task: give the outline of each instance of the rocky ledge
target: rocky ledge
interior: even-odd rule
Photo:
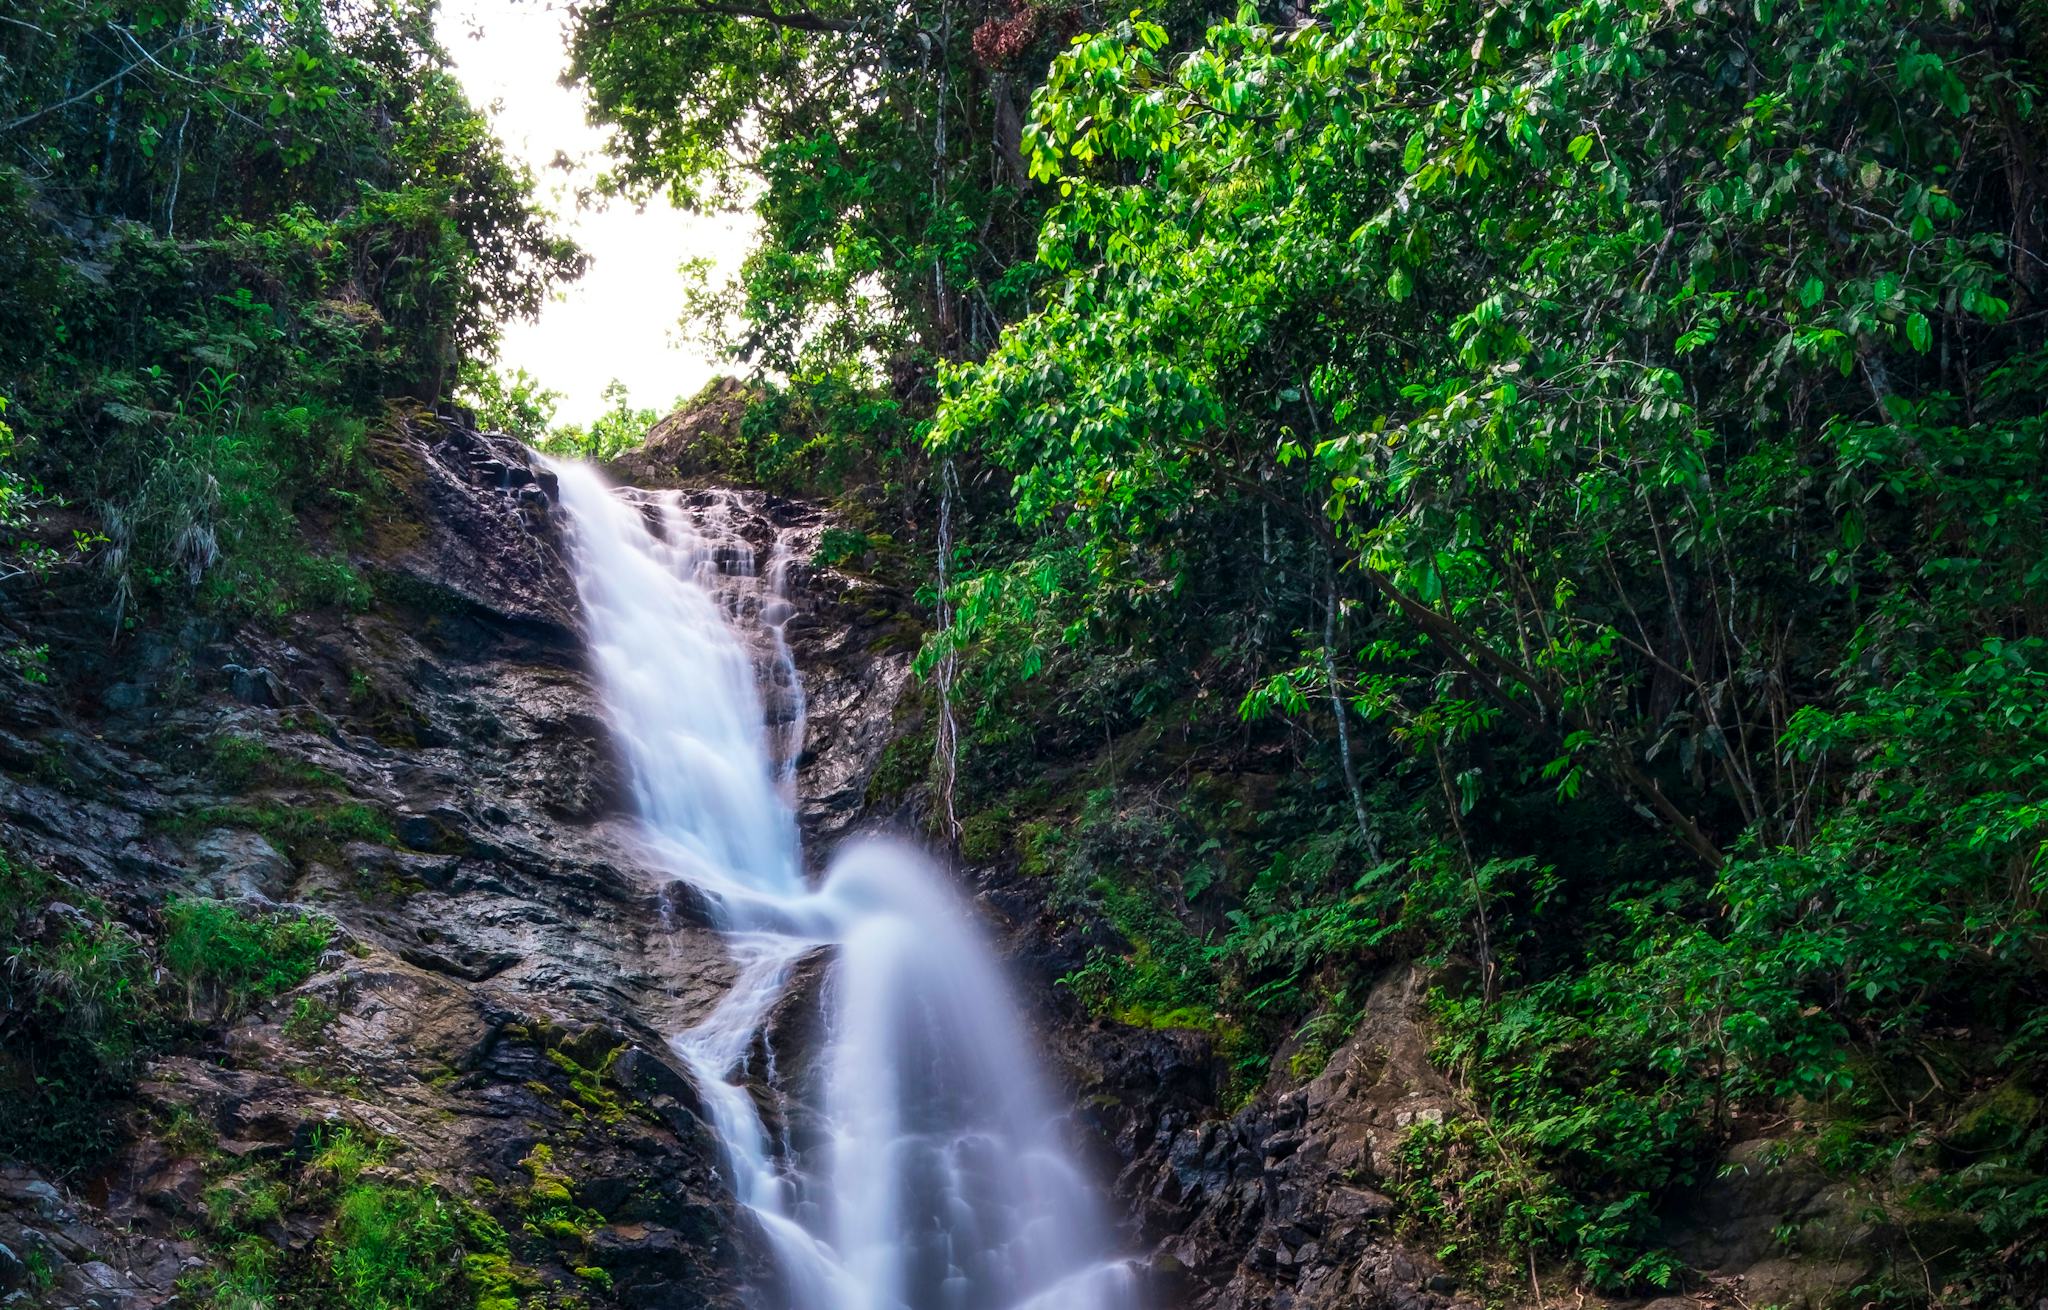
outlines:
[[[737,1306],[758,1263],[720,1175],[718,1150],[665,1040],[708,1010],[730,980],[721,945],[640,851],[623,810],[625,786],[587,675],[550,471],[522,448],[451,411],[397,422],[376,445],[391,497],[353,554],[376,599],[359,611],[304,612],[274,624],[145,631],[108,648],[106,618],[86,580],[14,599],[6,624],[49,645],[62,678],[13,686],[0,738],[0,847],[120,923],[149,924],[171,897],[210,897],[255,913],[324,915],[334,936],[315,973],[292,990],[243,1008],[199,1001],[126,1101],[113,1157],[75,1177],[0,1172],[0,1294],[9,1303],[104,1309],[163,1305],[222,1278],[255,1237],[275,1277],[330,1254],[346,1186],[446,1215],[460,1235],[466,1285],[480,1304]],[[884,640],[892,610],[870,585],[808,563],[823,516],[795,502],[742,496],[750,539],[795,551],[789,640],[813,679],[802,797],[805,827],[824,840],[853,821],[908,670],[908,651]],[[36,911],[45,937],[78,911],[58,900]]]

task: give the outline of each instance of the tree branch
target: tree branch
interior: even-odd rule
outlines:
[[[1547,737],[1561,738],[1560,724],[1592,730],[1591,722],[1566,713],[1554,692],[1533,671],[1523,668],[1447,616],[1407,595],[1389,578],[1360,561],[1356,573],[1402,615],[1409,619],[1454,666],[1487,690],[1494,700],[1532,731]],[[1594,774],[1610,783],[1623,798],[1640,804],[1648,816],[1659,820],[1686,848],[1710,868],[1719,869],[1727,859],[1713,839],[1619,748],[1609,744],[1597,754]],[[1235,484],[1299,517],[1332,552],[1340,548],[1331,527],[1258,483],[1233,477]],[[1520,688],[1537,703],[1535,709],[1512,694],[1509,686]]]

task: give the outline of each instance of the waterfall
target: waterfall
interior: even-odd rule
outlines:
[[[993,955],[966,907],[927,857],[902,843],[862,839],[839,851],[815,886],[804,875],[790,793],[802,736],[803,694],[781,630],[792,610],[781,592],[787,557],[737,536],[730,494],[616,492],[584,465],[556,464],[599,688],[631,773],[634,797],[651,850],[715,908],[738,978],[711,1016],[673,1039],[720,1138],[736,1198],[758,1222],[779,1266],[763,1310],[1129,1310],[1137,1301],[1133,1271],[1117,1255],[1093,1187],[1062,1142],[1059,1116],[1029,1050],[1028,1036]],[[826,960],[816,1061],[802,1076],[784,1074],[767,1023],[813,956]],[[783,1111],[773,1132],[761,1106],[801,1106],[808,1128],[798,1142]]]

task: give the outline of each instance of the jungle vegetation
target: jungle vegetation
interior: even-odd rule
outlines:
[[[10,542],[11,557],[47,565],[83,554],[114,590],[117,624],[158,603],[260,614],[307,604],[362,603],[364,588],[344,549],[375,490],[374,438],[404,404],[432,405],[449,395],[464,364],[488,359],[501,321],[537,310],[551,284],[580,272],[581,257],[536,205],[525,169],[510,161],[445,67],[426,3],[223,4],[208,0],[22,0],[0,17],[0,374],[15,520],[33,499],[64,501],[73,537],[44,531]]]
[[[575,62],[624,162],[613,183],[710,203],[755,185],[762,245],[721,300],[734,355],[800,386],[862,380],[883,403],[822,437],[849,445],[951,512],[925,670],[964,716],[957,755],[937,743],[935,825],[970,857],[1044,873],[1066,912],[1114,931],[1067,985],[1107,1020],[1208,1028],[1237,1067],[1239,1094],[1313,1075],[1390,963],[1432,962],[1440,1057],[1469,1097],[1469,1117],[1415,1133],[1409,1221],[1482,1268],[1567,1267],[1609,1290],[1675,1286],[1685,1275],[1662,1239],[1667,1204],[1710,1176],[1727,1143],[1764,1132],[1842,1176],[1875,1181],[1892,1213],[1959,1221],[1923,1279],[1865,1294],[1993,1305],[2037,1296],[2048,1273],[2048,1117],[2041,1112],[2048,873],[2048,555],[2044,555],[2042,90],[2048,11],[1999,0],[1331,0],[1313,5],[825,3],[809,8],[607,0],[582,11]]]
[[[2026,1305],[2048,1291],[2048,534],[2043,534],[2048,13],[2036,0],[1157,0],[1134,8],[1027,0],[592,0],[575,11],[570,65],[618,157],[607,191],[753,208],[761,236],[738,280],[688,305],[760,389],[731,466],[756,480],[915,520],[938,622],[919,665],[960,726],[906,742],[890,784],[928,787],[935,833],[976,863],[1010,862],[1104,940],[1064,983],[1102,1021],[1208,1031],[1238,1100],[1313,1077],[1389,968],[1420,961],[1433,981],[1431,1021],[1469,1113],[1412,1134],[1404,1222],[1482,1280],[1559,1269],[1600,1289],[1645,1293],[1685,1281],[1665,1224],[1733,1142],[1760,1136],[1870,1190],[1893,1226],[1939,1233],[1922,1270],[1857,1290],[1860,1302]],[[533,307],[578,261],[444,70],[422,5],[25,0],[0,17],[0,384],[12,433],[0,518],[21,569],[91,569],[117,623],[152,605],[276,610],[360,596],[344,545],[376,483],[367,449],[392,406],[441,400],[459,380],[506,424],[549,430],[544,382],[489,372],[494,324]],[[605,454],[640,418],[624,403],[579,438]]]

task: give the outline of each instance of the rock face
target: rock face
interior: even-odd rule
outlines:
[[[1006,930],[1007,952],[1019,965],[1058,1069],[1075,1091],[1078,1127],[1096,1143],[1099,1166],[1127,1218],[1127,1247],[1148,1261],[1155,1304],[1189,1310],[1474,1310],[1482,1304],[1604,1306],[1667,1310],[1746,1305],[1822,1310],[1880,1271],[1890,1240],[1872,1202],[1807,1162],[1778,1160],[1778,1143],[1762,1138],[1732,1147],[1716,1176],[1674,1206],[1666,1241],[1692,1271],[1683,1289],[1651,1302],[1603,1299],[1564,1270],[1507,1271],[1495,1287],[1468,1287],[1398,1227],[1403,1141],[1415,1125],[1474,1113],[1428,1058],[1432,1034],[1424,1002],[1430,980],[1413,964],[1388,967],[1370,992],[1354,1030],[1314,1077],[1298,1085],[1281,1074],[1234,1114],[1222,1111],[1224,1070],[1202,1034],[1092,1022],[1052,982],[1081,965],[1087,943],[1044,904],[1044,882],[1001,867],[974,870],[983,905]]]
[[[1256,1104],[1230,1121],[1186,1124],[1154,1138],[1119,1177],[1118,1191],[1139,1205],[1159,1237],[1157,1251],[1201,1288],[1192,1306],[1257,1310],[1293,1306],[1379,1306],[1439,1310],[1452,1304],[1452,1281],[1428,1258],[1409,1251],[1392,1237],[1393,1203],[1383,1192],[1396,1170],[1395,1155],[1404,1132],[1418,1120],[1443,1118],[1450,1106],[1450,1090],[1428,1062],[1426,1042],[1416,1019],[1422,997],[1417,972],[1406,967],[1389,972],[1373,990],[1354,1034],[1310,1084]]]
[[[0,1290],[53,1306],[150,1306],[174,1300],[177,1280],[222,1262],[202,1216],[262,1182],[292,1198],[265,1224],[288,1260],[313,1249],[322,1218],[302,1211],[318,1144],[343,1131],[376,1143],[377,1174],[475,1208],[512,1235],[510,1277],[520,1289],[626,1306],[738,1306],[759,1263],[722,1180],[719,1152],[665,1039],[708,1012],[731,976],[720,943],[639,849],[624,811],[627,789],[587,675],[550,472],[523,449],[451,412],[399,423],[374,450],[391,489],[356,556],[377,597],[362,613],[301,613],[268,628],[150,632],[107,653],[104,621],[81,594],[50,592],[5,616],[16,629],[48,636],[67,674],[52,687],[20,684],[0,731],[0,846],[126,915],[183,894],[319,911],[340,927],[334,950],[304,986],[182,1046],[146,1069],[126,1148],[100,1175],[57,1181],[16,1168],[0,1176]],[[812,695],[801,813],[814,837],[831,837],[853,821],[909,657],[869,658],[873,603],[860,582],[808,564],[823,515],[793,502],[742,496],[755,536],[789,551],[799,605],[785,627],[803,665],[848,669]]]
[[[1216,1112],[1221,1072],[1201,1035],[1094,1025],[1055,1046],[1078,1087],[1083,1122],[1101,1139],[1115,1173],[1114,1192],[1132,1218],[1132,1246],[1148,1253],[1160,1303],[1200,1310],[1443,1310],[1472,1304],[1440,1265],[1396,1236],[1389,1189],[1401,1137],[1417,1121],[1443,1118],[1451,1104],[1451,1091],[1428,1061],[1419,974],[1406,966],[1389,971],[1373,990],[1355,1032],[1308,1085],[1259,1098],[1232,1117]]]
[[[612,466],[611,472],[622,481],[638,485],[673,486],[718,476],[720,447],[735,438],[753,395],[741,381],[727,376],[714,380],[703,394],[656,423],[639,446],[621,456]]]

